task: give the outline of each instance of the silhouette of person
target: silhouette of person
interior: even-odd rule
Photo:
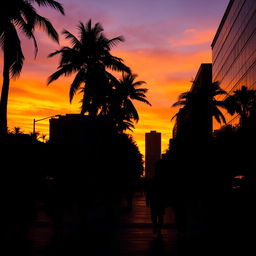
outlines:
[[[149,180],[148,181],[146,200],[147,204],[150,208],[151,218],[153,225],[153,234],[157,236],[160,239],[162,235],[161,231],[163,226],[164,221],[165,207],[164,194],[162,190],[162,188],[158,179],[154,178]]]
[[[127,210],[130,211],[132,210],[133,206],[133,198],[135,190],[134,185],[132,181],[128,181],[126,185],[125,193],[125,197],[127,204]]]

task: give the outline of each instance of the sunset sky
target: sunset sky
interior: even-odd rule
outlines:
[[[79,20],[85,23],[91,18],[93,23],[101,22],[108,37],[124,36],[126,41],[114,48],[112,54],[124,59],[125,63],[138,75],[138,79],[146,81],[146,87],[150,89],[147,95],[152,107],[142,104],[136,104],[140,118],[133,135],[143,154],[144,152],[144,134],[152,129],[162,133],[162,151],[166,151],[174,123],[171,118],[177,110],[170,106],[176,101],[179,94],[189,89],[191,85],[190,81],[194,78],[201,63],[211,62],[211,49],[210,45],[229,0],[217,0],[211,1],[197,0],[73,0],[60,0],[66,10],[66,17],[51,9],[39,8],[38,12],[51,20],[57,31],[61,32],[64,28],[75,34]],[[22,74],[18,80],[11,82],[8,110],[8,128],[12,130],[14,126],[19,127],[25,132],[32,132],[33,118],[38,119],[57,114],[79,113],[81,95],[77,93],[72,104],[69,103],[69,87],[72,77],[60,79],[49,86],[46,85],[47,77],[56,70],[58,63],[58,57],[48,59],[47,55],[60,47],[49,39],[44,32],[36,32],[39,48],[39,55],[34,59],[33,43],[21,37],[22,45],[26,59]],[[36,123],[36,130],[43,134],[48,134],[49,120]],[[60,34],[60,46],[68,44]],[[1,52],[0,67],[2,72],[3,61]]]

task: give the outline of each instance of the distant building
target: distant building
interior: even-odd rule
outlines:
[[[66,114],[68,115],[59,116],[59,118],[54,118],[50,119],[50,143],[67,144],[92,145],[100,145],[101,141],[113,131],[111,123],[106,120],[102,119],[98,119],[96,120],[92,119],[88,116],[77,114]]]
[[[155,171],[155,165],[161,158],[161,133],[159,133],[155,131],[151,131],[150,133],[146,133],[145,136],[145,175],[147,178],[151,178],[154,177]]]
[[[246,85],[247,87],[256,89],[256,0],[231,0],[229,3],[218,29],[211,46],[212,46],[213,77],[213,81],[220,81],[220,86],[230,94],[235,90],[240,89],[242,85]],[[232,118],[227,115],[226,114],[227,122]],[[233,121],[238,123],[238,119]]]
[[[182,107],[177,114],[176,118],[176,122],[175,126],[173,130],[173,138],[180,138],[185,141],[190,140],[204,140],[210,137],[212,133],[212,116],[206,111],[205,100],[205,95],[207,95],[207,92],[212,84],[212,64],[208,63],[204,64],[201,64],[196,76],[191,87],[190,92],[192,96],[196,96],[196,100],[198,103],[197,109],[186,108]]]

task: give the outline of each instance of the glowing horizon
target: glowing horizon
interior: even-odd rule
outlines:
[[[75,34],[77,25],[79,21],[87,22],[91,17],[93,22],[101,22],[108,37],[123,35],[127,41],[112,49],[113,55],[123,58],[126,64],[131,67],[132,71],[138,75],[138,79],[148,82],[144,87],[150,88],[147,96],[153,107],[134,102],[140,115],[140,120],[135,129],[133,135],[142,153],[144,154],[144,133],[154,130],[162,133],[162,153],[167,149],[174,122],[171,122],[171,117],[176,113],[177,109],[171,107],[180,93],[188,90],[192,86],[190,82],[195,75],[201,63],[211,63],[211,50],[210,45],[229,0],[217,0],[211,3],[200,0],[191,1],[185,0],[176,0],[172,1],[162,0],[156,2],[143,0],[139,1],[133,0],[129,2],[111,0],[107,3],[102,0],[95,1],[91,0],[86,1],[78,0],[71,1],[63,0],[62,2],[66,11],[66,16],[62,16],[53,10],[43,8],[38,9],[39,13],[49,18],[60,34],[60,45],[63,46],[67,44],[60,32],[65,28]],[[34,59],[33,43],[21,36],[23,50],[26,58],[22,73],[19,79],[11,81],[8,109],[8,128],[21,127],[21,130],[27,133],[32,132],[33,126],[33,118],[38,119],[58,114],[79,113],[80,109],[79,101],[81,95],[77,94],[72,104],[69,104],[69,87],[72,77],[60,79],[49,86],[46,85],[47,77],[56,70],[59,57],[48,59],[47,55],[60,47],[54,43],[42,32],[36,32],[39,48],[38,59]],[[48,128],[49,120],[36,123],[36,130],[42,134],[48,134]],[[0,57],[0,68],[2,72],[2,51]]]

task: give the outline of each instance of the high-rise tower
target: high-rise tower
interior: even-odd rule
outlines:
[[[155,171],[155,165],[161,158],[161,133],[159,133],[155,131],[151,131],[150,133],[146,133],[145,136],[145,174],[146,178],[150,178],[154,177]]]

